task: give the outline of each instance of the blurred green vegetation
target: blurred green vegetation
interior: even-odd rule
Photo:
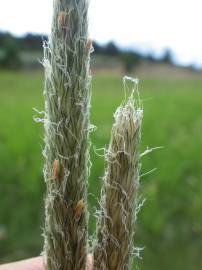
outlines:
[[[20,67],[21,67],[22,62],[21,61],[19,53],[20,52],[20,48],[18,43],[17,43],[15,38],[11,35],[7,33],[2,37],[2,35],[0,32],[0,67],[7,68],[16,69]]]
[[[142,139],[142,152],[148,147],[164,146],[164,149],[158,150],[142,158],[142,174],[156,167],[156,171],[142,178],[140,192],[147,200],[138,217],[136,232],[136,246],[146,248],[141,253],[143,260],[136,259],[140,269],[188,270],[193,269],[202,269],[201,251],[202,247],[202,217],[201,213],[202,205],[202,174],[200,154],[202,147],[202,138],[201,134],[202,126],[201,104],[202,96],[202,80],[189,78],[172,80],[168,79],[151,78],[140,81],[140,92],[144,107],[144,115]],[[33,107],[43,111],[43,75],[39,72],[0,72],[0,120],[1,124],[0,137],[0,262],[24,258],[37,255],[41,252],[43,244],[43,208],[45,189],[42,172],[43,162],[42,156],[43,142],[43,126],[34,122],[32,117],[38,114],[33,111]],[[89,209],[91,213],[89,231],[91,235],[95,229],[95,220],[93,216],[99,195],[104,166],[102,157],[98,156],[96,151],[102,156],[103,152],[95,149],[103,148],[109,141],[111,126],[113,122],[113,113],[124,97],[121,78],[117,75],[96,75],[93,79],[92,112],[91,122],[97,126],[97,131],[91,135],[92,143],[91,153],[92,165],[89,189]]]

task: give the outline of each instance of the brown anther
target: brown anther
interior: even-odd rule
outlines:
[[[57,160],[54,160],[53,167],[53,179],[57,181],[59,181],[62,176],[63,172],[63,168],[59,161],[60,160],[55,159]]]
[[[83,212],[83,210],[85,206],[84,200],[82,199],[78,201],[76,206],[75,209],[75,219],[78,220],[79,220]]]
[[[88,39],[86,46],[86,54],[89,55],[91,53],[92,49],[92,39]]]
[[[67,15],[65,11],[60,11],[58,17],[58,25],[62,28],[65,26],[66,16]]]

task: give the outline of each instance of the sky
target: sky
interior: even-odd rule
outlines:
[[[90,36],[95,40],[101,43],[105,43],[112,40],[122,47],[133,48],[146,53],[153,52],[157,55],[161,54],[164,49],[169,48],[174,52],[175,60],[180,63],[185,64],[195,63],[197,65],[202,65],[202,36],[201,32],[202,20],[202,0],[105,0],[90,0],[90,7],[89,17],[90,27]],[[0,30],[6,30],[19,35],[29,32],[48,34],[50,29],[52,10],[52,0],[0,0]]]

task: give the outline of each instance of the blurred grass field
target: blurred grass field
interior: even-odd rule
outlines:
[[[202,247],[202,163],[201,159],[202,147],[202,115],[201,111],[202,101],[202,79],[174,79],[146,78],[141,80],[139,88],[144,107],[144,114],[141,151],[148,147],[164,146],[162,150],[158,150],[142,158],[142,174],[156,167],[156,171],[142,178],[140,192],[147,200],[139,215],[136,232],[136,245],[145,248],[141,253],[143,260],[137,260],[140,269],[154,269],[175,270],[202,269],[201,251]],[[0,72],[0,196],[0,263],[37,255],[41,252],[43,244],[43,202],[45,191],[42,172],[43,162],[42,154],[43,144],[43,125],[33,122],[33,116],[38,114],[32,108],[43,110],[43,74],[39,72]],[[94,150],[105,147],[109,140],[111,127],[113,120],[113,113],[124,97],[122,81],[120,75],[100,74],[93,77],[93,85],[91,122],[97,126],[97,130],[91,135],[92,143],[91,153],[92,165],[89,189],[89,209],[91,213],[89,231],[91,235],[95,229],[95,221],[92,215],[97,205],[103,169],[102,151]]]

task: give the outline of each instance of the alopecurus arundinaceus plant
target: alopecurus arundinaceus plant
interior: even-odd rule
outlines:
[[[46,259],[45,264],[46,270],[80,270],[85,269],[86,265],[87,245],[87,222],[88,218],[87,209],[87,185],[89,152],[88,148],[89,122],[90,85],[89,66],[89,57],[91,49],[91,41],[88,37],[88,0],[54,0],[52,27],[51,34],[48,42],[44,44],[44,59],[43,63],[45,68],[45,117],[44,121],[45,131],[45,147],[44,152],[45,160],[44,173],[47,186],[47,192],[45,204],[44,254]]]
[[[92,47],[92,43],[88,36],[88,0],[54,0],[54,9],[50,39],[44,45],[45,88],[44,92],[45,102],[45,117],[44,121],[45,131],[45,146],[44,153],[45,159],[44,174],[47,187],[47,192],[45,204],[44,253],[46,270],[85,270],[87,254],[87,226],[88,222],[87,203],[87,180],[89,173],[89,136],[90,124],[89,120],[90,92],[89,58]],[[112,129],[111,139],[106,157],[106,168],[102,193],[101,214],[97,222],[97,239],[94,251],[94,270],[120,270],[131,269],[132,262],[134,227],[137,203],[137,193],[139,182],[139,149],[141,129],[142,109],[134,105],[133,93],[124,104],[117,109],[115,116],[115,122]]]
[[[121,106],[117,110],[115,114],[115,122],[112,129],[111,139],[106,156],[106,169],[103,181],[103,185],[100,217],[98,218],[97,225],[97,241],[94,252],[94,270],[126,270],[131,269],[132,265],[134,232],[134,227],[137,205],[137,192],[139,184],[139,159],[140,157],[139,150],[141,130],[141,124],[143,112],[141,108],[135,106],[133,96],[132,94],[127,101]]]

